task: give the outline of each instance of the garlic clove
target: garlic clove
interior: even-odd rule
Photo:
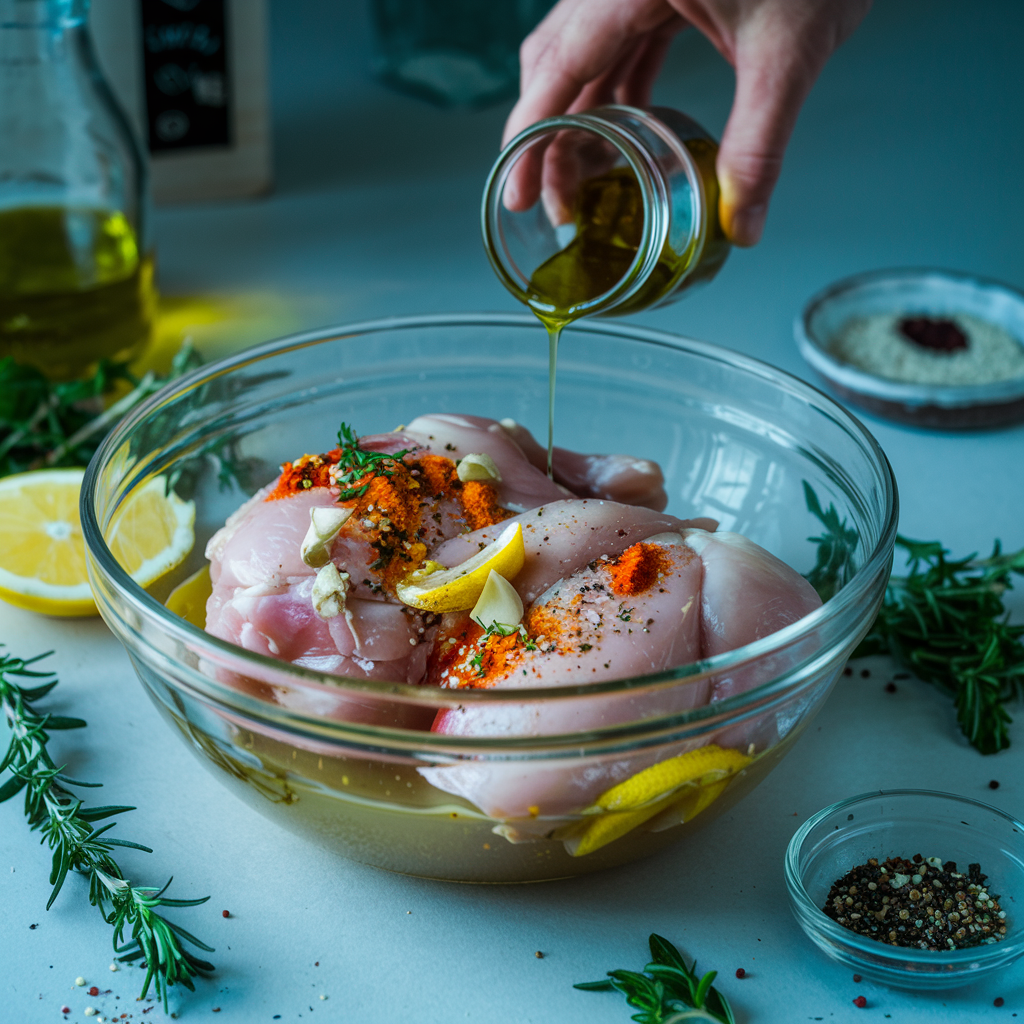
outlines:
[[[491,570],[480,596],[469,616],[485,629],[494,624],[516,628],[521,622],[524,612],[524,606],[520,596],[508,580],[493,570]]]
[[[492,457],[484,453],[467,454],[457,465],[457,474],[460,481],[465,483],[471,481],[500,482],[502,478],[498,469]]]
[[[339,571],[332,561],[318,569],[312,592],[312,604],[315,612],[320,618],[325,620],[336,617],[346,611],[345,605],[350,579],[349,573]]]
[[[330,559],[330,548],[341,529],[353,513],[353,509],[334,506],[315,507],[310,510],[311,521],[301,546],[301,556],[304,563],[313,568],[324,566]]]

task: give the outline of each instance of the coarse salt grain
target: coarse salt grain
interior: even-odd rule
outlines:
[[[934,352],[917,345],[902,335],[898,325],[904,314],[875,314],[850,319],[831,341],[828,347],[832,355],[843,362],[879,377],[899,382],[951,386],[979,385],[1024,376],[1024,344],[996,325],[969,314],[941,314],[961,327],[968,339],[968,348],[952,352]]]

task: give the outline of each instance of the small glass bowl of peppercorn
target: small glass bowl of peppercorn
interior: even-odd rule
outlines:
[[[947,988],[973,983],[1013,963],[1024,954],[1024,929],[1020,928],[1017,900],[1024,898],[1024,824],[988,804],[950,794],[920,790],[897,790],[865,794],[831,805],[811,817],[794,833],[785,858],[785,875],[793,912],[802,929],[823,952],[861,975],[890,986],[920,990]]]
[[[836,282],[812,297],[794,322],[794,333],[802,356],[840,398],[880,416],[924,428],[951,430],[993,428],[1024,420],[1024,293],[996,281],[935,269],[898,269],[867,272]]]

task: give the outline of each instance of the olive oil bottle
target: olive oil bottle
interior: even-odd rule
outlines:
[[[97,66],[87,23],[89,0],[0,0],[0,357],[31,364],[56,380],[89,373],[99,359],[126,359],[138,353],[149,339],[155,304],[153,260],[147,237],[146,170],[141,151]]]
[[[84,372],[100,358],[125,359],[136,356],[149,338],[156,300],[152,255],[139,252],[137,236],[123,213],[92,209],[30,206],[0,211],[0,357],[9,356],[19,363],[31,364],[54,378],[68,378]]]
[[[719,221],[715,140],[690,118],[670,109],[609,106],[582,113],[549,118],[526,129],[506,146],[493,167],[483,194],[482,223],[486,252],[501,282],[541,320],[549,335],[549,476],[553,449],[555,372],[560,334],[566,325],[587,315],[619,316],[676,300],[688,288],[715,275],[729,253],[729,244]]]

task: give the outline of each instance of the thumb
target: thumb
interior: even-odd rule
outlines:
[[[739,48],[736,57],[736,87],[732,110],[722,140],[717,159],[717,171],[720,185],[719,216],[726,234],[735,245],[752,246],[761,238],[771,195],[780,173],[785,150],[801,107],[821,67],[816,60],[811,66],[792,43],[766,46],[763,37],[752,45]]]

